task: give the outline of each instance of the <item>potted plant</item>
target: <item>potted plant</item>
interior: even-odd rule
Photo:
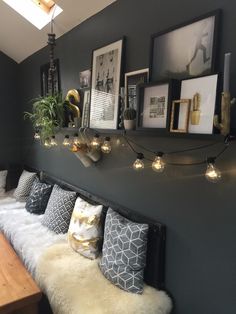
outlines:
[[[57,128],[63,126],[64,115],[63,102],[61,93],[53,96],[49,95],[44,97],[40,97],[33,100],[32,107],[32,112],[25,112],[24,117],[30,119],[32,123],[35,130],[39,133],[42,143],[44,143],[46,139],[48,139],[55,135]]]
[[[126,108],[124,111],[124,128],[127,130],[131,130],[135,128],[136,110],[133,108]]]

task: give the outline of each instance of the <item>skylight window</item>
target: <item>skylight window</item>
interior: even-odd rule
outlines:
[[[54,18],[60,14],[63,10],[51,0],[2,0],[7,4],[26,19],[36,27],[40,30],[50,22],[52,18]]]

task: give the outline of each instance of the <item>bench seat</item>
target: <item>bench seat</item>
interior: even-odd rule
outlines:
[[[18,255],[21,259],[26,267],[31,273],[39,286],[46,295],[55,314],[119,314],[123,313],[132,314],[169,314],[172,308],[172,304],[170,299],[165,292],[157,290],[151,287],[146,285],[142,295],[133,294],[122,290],[109,282],[101,273],[98,266],[98,260],[90,260],[85,258],[72,250],[68,244],[66,239],[67,235],[63,234],[56,234],[41,225],[40,221],[43,216],[34,215],[29,213],[25,210],[25,203],[16,202],[10,194],[5,197],[0,199],[0,229],[10,241]]]

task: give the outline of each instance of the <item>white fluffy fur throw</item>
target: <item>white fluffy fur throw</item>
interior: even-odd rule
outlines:
[[[47,294],[54,313],[57,314],[121,314],[125,313],[130,314],[166,314],[170,313],[172,306],[170,298],[163,291],[159,291],[146,285],[142,295],[138,295],[126,292],[113,285],[103,276],[98,266],[98,260],[89,260],[75,252],[71,249],[67,243],[55,244],[45,250],[39,259],[36,269],[36,279],[42,290]]]

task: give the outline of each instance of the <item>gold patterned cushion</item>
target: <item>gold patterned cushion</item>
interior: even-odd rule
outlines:
[[[76,201],[75,205],[71,219],[69,228],[68,233],[68,240],[71,246],[75,251],[88,258],[94,259],[98,256],[99,252],[99,245],[101,240],[102,234],[102,230],[100,221],[103,205],[92,205],[78,197]]]

